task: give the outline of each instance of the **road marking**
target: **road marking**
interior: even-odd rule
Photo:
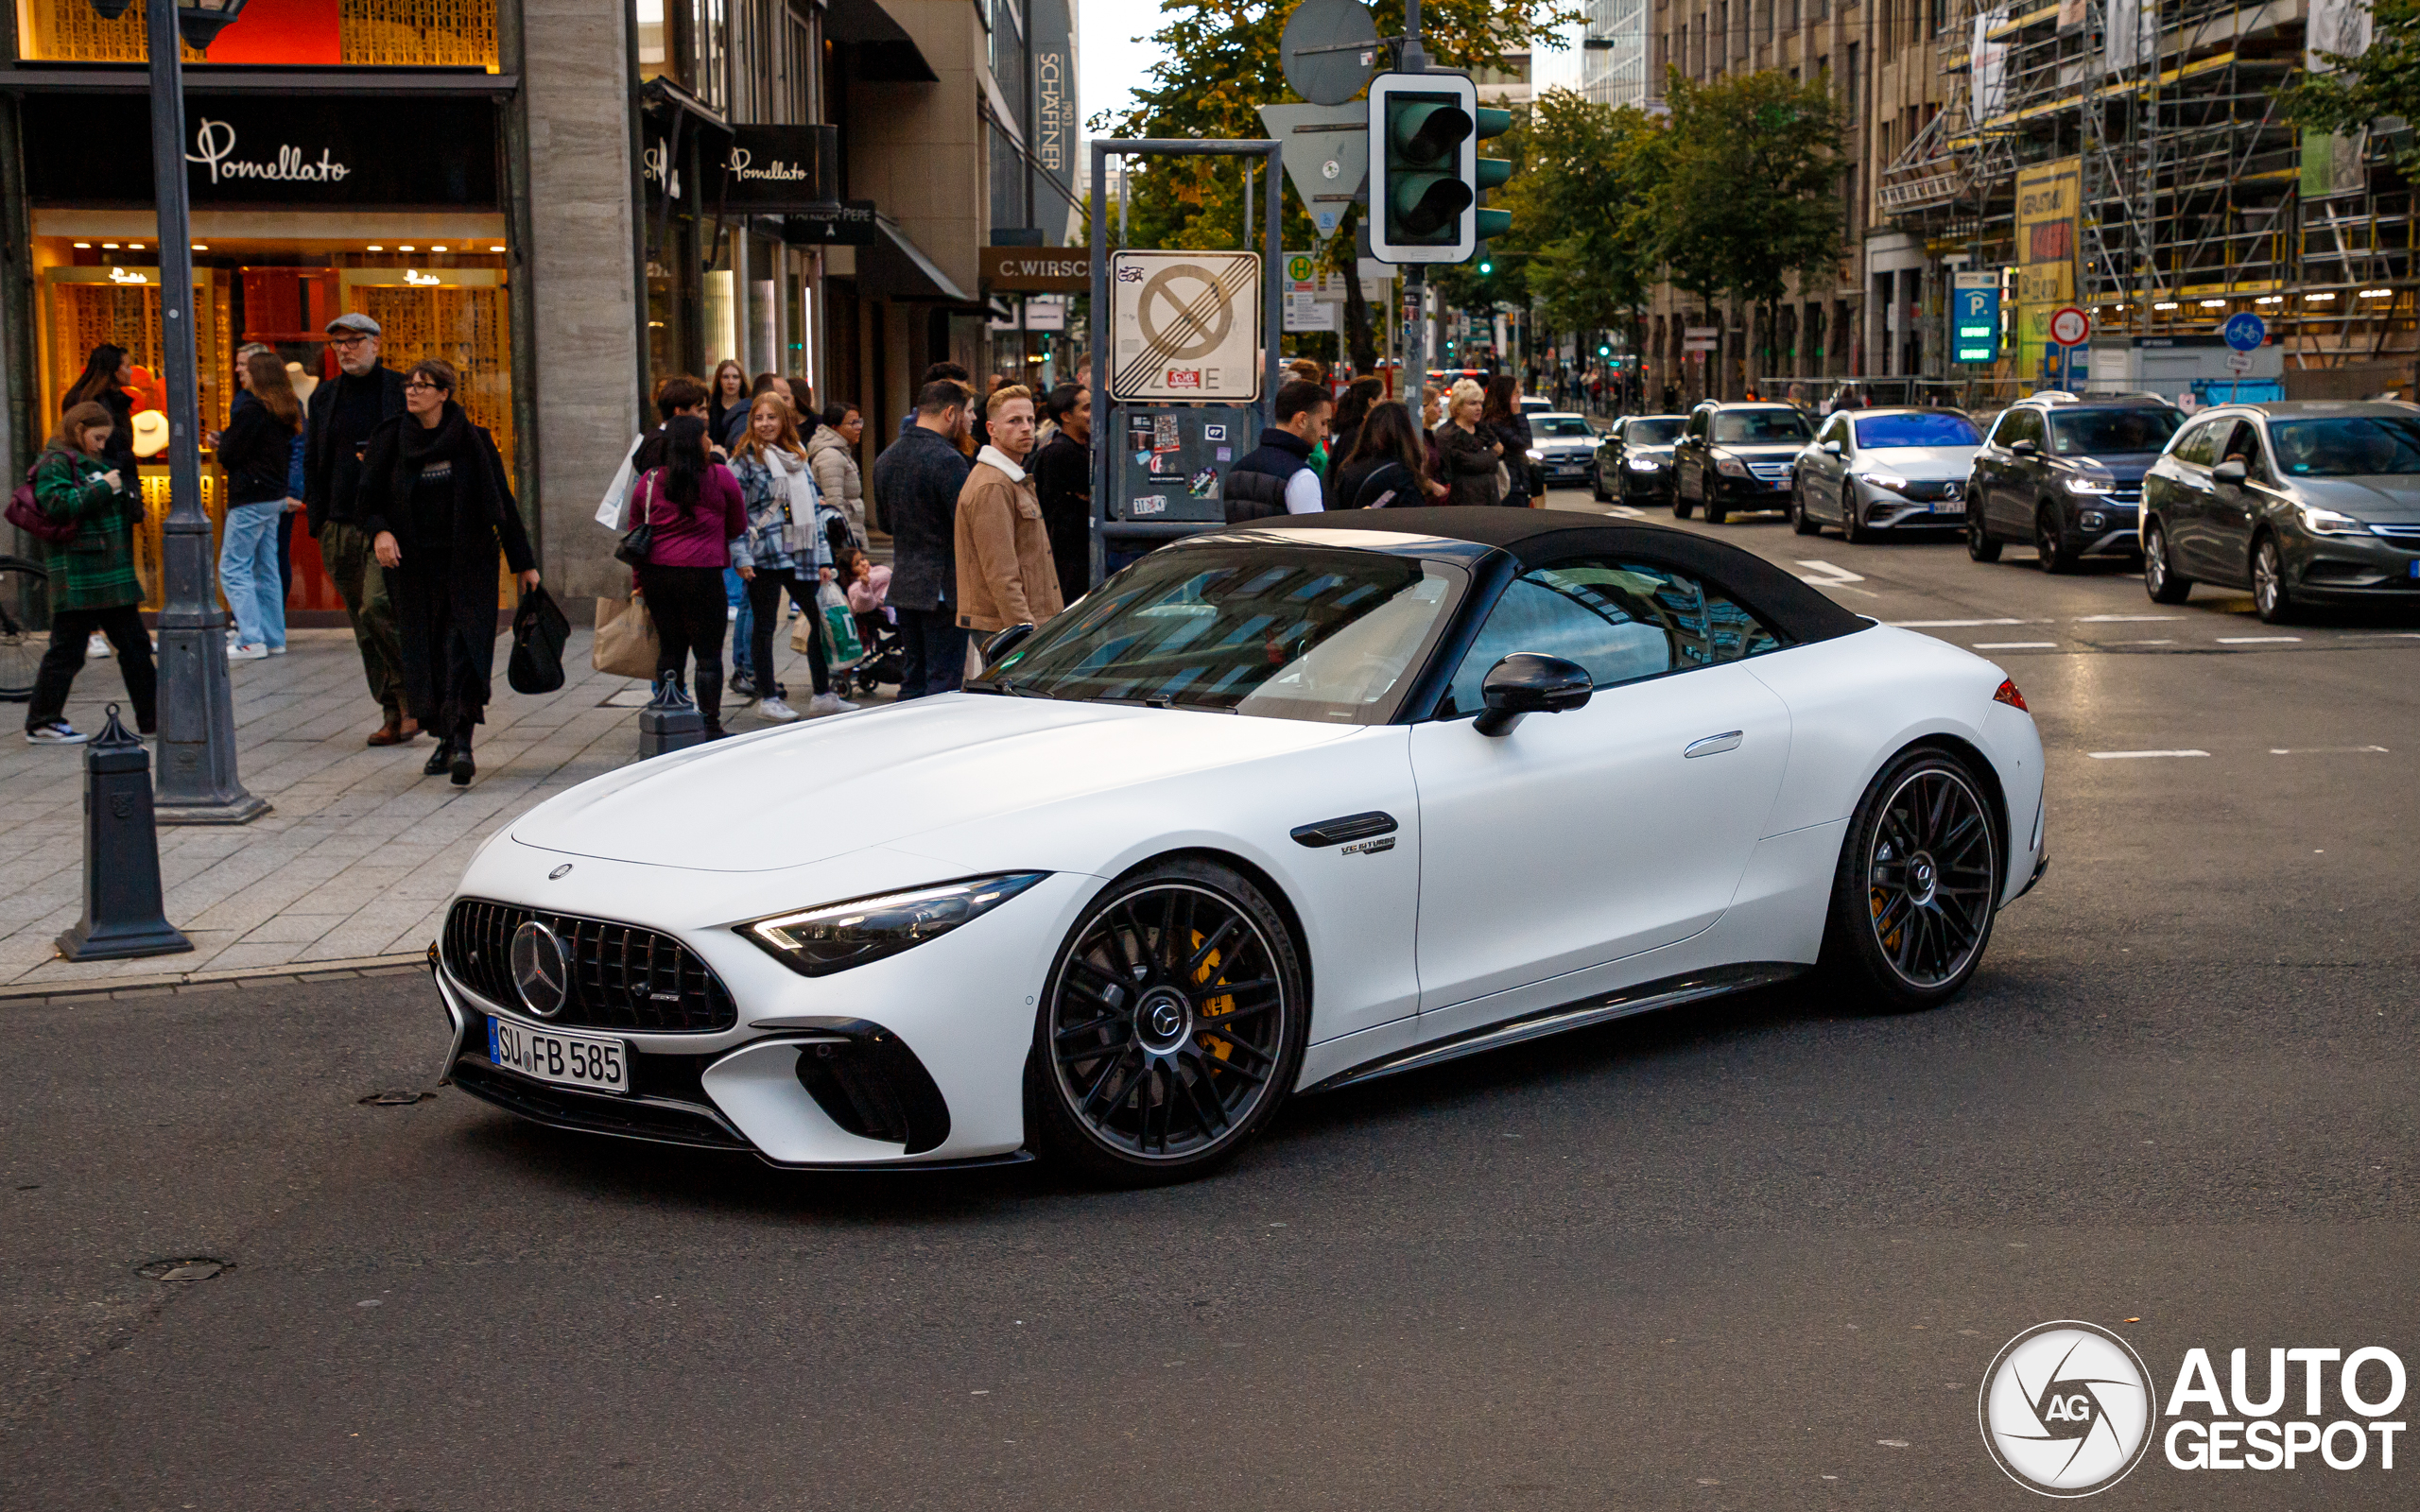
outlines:
[[[2299,636],[2252,636],[2248,637],[2219,637],[2217,643],[2222,644],[2245,644],[2299,643],[2303,638]]]
[[[2052,641],[2022,641],[2014,642],[1974,643],[1972,649],[1986,650],[2056,648],[2059,643]]]
[[[2150,749],[2144,750],[2103,751],[2087,753],[2091,759],[2101,760],[2171,758],[2207,758],[2211,753],[2199,749]]]
[[[1946,619],[1885,622],[1894,627],[1927,628],[2013,626],[2028,623],[2049,623],[2046,621],[2029,621],[2012,618],[1991,618],[1987,619]]]
[[[1636,507],[1624,505],[1614,505],[1607,507],[1606,512],[1614,516],[1633,520],[1642,520],[1647,518],[1645,511]]]
[[[2075,623],[2083,624],[2121,623],[2169,621],[2181,620],[2186,616],[2158,614],[2100,614],[2079,617]]]
[[[2388,747],[2373,745],[2332,747],[2271,748],[2269,753],[2274,756],[2305,754],[2390,753]]]
[[[1818,570],[1823,576],[1801,573],[1802,581],[1820,586],[1862,582],[1866,580],[1863,576],[1824,560],[1802,560],[1794,562],[1800,567]]]

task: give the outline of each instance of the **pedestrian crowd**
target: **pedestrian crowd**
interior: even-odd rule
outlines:
[[[1328,387],[1317,363],[1303,358],[1275,395],[1274,424],[1261,433],[1256,448],[1236,461],[1224,479],[1225,517],[1230,524],[1326,510],[1441,505],[1527,507],[1533,504],[1528,456],[1533,438],[1521,407],[1522,381],[1511,372],[1496,373],[1484,383],[1464,376],[1446,387],[1425,386],[1418,419],[1404,401],[1385,398],[1385,384],[1374,375],[1356,378],[1338,395]]]

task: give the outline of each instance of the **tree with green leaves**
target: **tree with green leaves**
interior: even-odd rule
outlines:
[[[2359,56],[2322,52],[2332,72],[2303,76],[2279,93],[2278,101],[2283,115],[2307,130],[2326,133],[2358,132],[2383,116],[2420,121],[2420,0],[2372,0],[2372,42]],[[2420,137],[2410,137],[2394,150],[2393,163],[2407,178],[2420,176]]]
[[[1732,76],[1699,85],[1674,70],[1668,77],[1668,173],[1649,202],[1649,224],[1672,284],[1709,302],[1723,294],[1764,309],[1768,331],[1790,274],[1809,274],[1833,265],[1840,252],[1842,215],[1839,191],[1843,138],[1841,113],[1825,77],[1801,82],[1772,70]]]
[[[1542,94],[1517,127],[1523,165],[1502,193],[1513,223],[1504,249],[1525,270],[1524,292],[1548,328],[1572,331],[1630,330],[1634,351],[1642,349],[1641,316],[1661,267],[1648,212],[1668,171],[1670,139],[1658,121],[1641,110],[1592,101],[1560,88]]]

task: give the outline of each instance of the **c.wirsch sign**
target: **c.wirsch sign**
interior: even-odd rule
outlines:
[[[491,101],[427,97],[400,101],[333,96],[271,98],[194,93],[186,100],[188,185],[195,205],[268,204],[297,210],[383,205],[493,208],[499,204],[494,106]],[[29,197],[37,203],[149,205],[154,198],[147,112],[135,109],[98,109],[90,95],[27,95],[23,140]]]

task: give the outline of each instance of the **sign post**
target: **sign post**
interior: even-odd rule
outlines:
[[[2048,322],[2048,333],[2052,343],[2060,349],[2060,388],[2067,390],[2072,380],[2072,361],[2074,350],[2089,341],[2091,320],[2086,312],[2075,305],[2066,305],[2053,312]]]
[[[1997,270],[1960,271],[1953,274],[1952,360],[1961,363],[1990,364],[1999,355],[2001,287]]]
[[[2231,316],[2223,324],[2221,335],[2231,352],[2227,360],[2229,370],[2237,376],[2230,384],[2230,403],[2239,396],[2240,376],[2252,369],[2252,353],[2264,344],[2266,339],[2265,320],[2256,313],[2241,312]]]

